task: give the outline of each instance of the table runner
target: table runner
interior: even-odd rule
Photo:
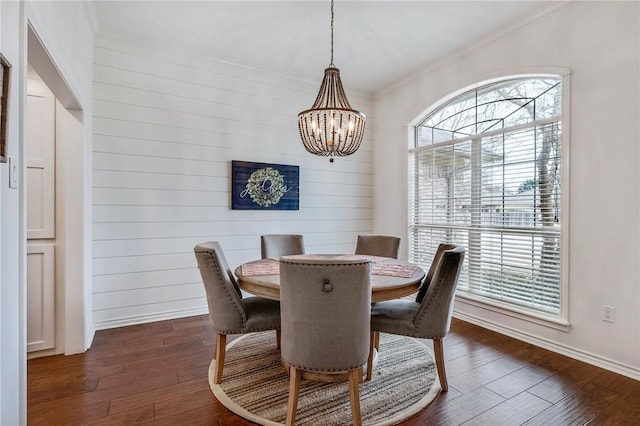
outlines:
[[[411,277],[417,267],[417,265],[393,263],[377,263],[372,261],[372,274],[377,275],[407,278]],[[273,261],[262,262],[243,264],[242,267],[242,275],[245,276],[270,275],[279,275],[279,262]],[[306,258],[321,258],[317,255],[305,255]],[[353,258],[353,255],[345,255],[344,258],[349,257]],[[327,259],[326,255],[323,259]]]
[[[267,275],[279,275],[279,262],[260,262],[256,263],[250,263],[242,265],[242,276]]]
[[[372,274],[376,275],[391,276],[393,277],[410,278],[413,274],[417,267],[416,265],[405,264],[391,263],[374,263],[372,266]]]

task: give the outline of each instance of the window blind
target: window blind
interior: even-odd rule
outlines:
[[[459,292],[554,315],[560,310],[561,153],[561,122],[558,107],[555,114],[549,114],[538,120],[521,118],[500,129],[484,126],[484,132],[462,134],[456,131],[449,132],[424,125],[416,129],[416,145],[409,152],[409,190],[410,196],[409,259],[429,267],[438,244],[449,241],[466,246],[467,252],[458,287]],[[439,135],[424,142],[424,134]],[[464,126],[471,126],[466,118]],[[450,138],[442,137],[448,133]]]

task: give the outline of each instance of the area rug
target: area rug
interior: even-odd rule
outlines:
[[[288,399],[289,379],[275,344],[275,332],[263,332],[244,335],[228,344],[222,382],[219,386],[212,383],[215,361],[211,363],[209,370],[210,387],[218,400],[231,411],[246,419],[261,425],[277,425],[285,423]],[[396,424],[425,408],[436,396],[440,389],[432,351],[419,340],[407,337],[381,334],[380,350],[372,381],[360,383],[360,395],[362,419],[365,425],[376,426]],[[300,392],[296,420],[296,425],[351,425],[351,412],[347,382],[341,383],[314,382],[302,379],[300,386]]]

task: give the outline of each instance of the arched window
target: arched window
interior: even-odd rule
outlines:
[[[561,318],[561,293],[560,278],[562,190],[561,186],[562,80],[558,75],[509,79],[474,88],[433,109],[415,128],[415,136],[409,150],[409,259],[414,262],[429,265],[438,243],[452,241],[468,248],[457,294],[518,311],[554,318]]]

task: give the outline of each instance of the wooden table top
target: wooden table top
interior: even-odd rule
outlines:
[[[425,275],[424,270],[417,265],[404,262],[395,259],[370,256],[356,256],[371,258],[373,271],[371,280],[372,286],[372,302],[395,299],[410,295],[417,292]],[[268,258],[248,262],[237,267],[235,273],[238,278],[238,284],[241,289],[255,295],[274,300],[280,300],[280,277],[277,259]],[[333,258],[346,257],[353,258],[355,255],[305,255],[311,257],[319,257]],[[404,276],[381,275],[383,274],[406,275]]]

